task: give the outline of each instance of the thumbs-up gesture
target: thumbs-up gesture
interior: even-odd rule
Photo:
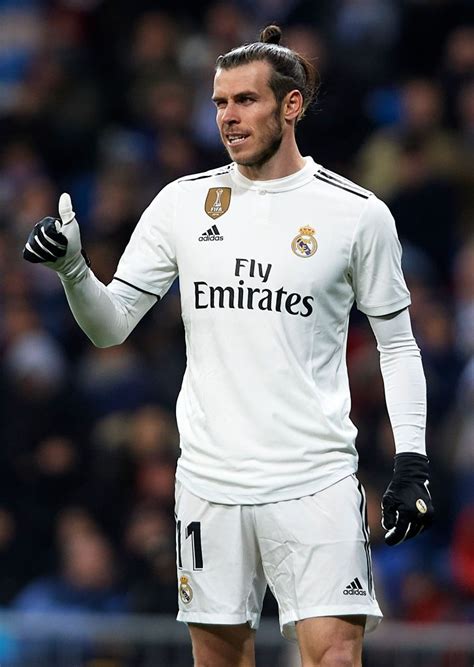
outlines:
[[[90,263],[85,253],[82,249],[79,227],[72,206],[71,197],[66,193],[62,193],[59,202],[59,219],[51,217],[46,217],[36,224],[30,234],[23,250],[23,256],[25,260],[35,263],[42,263],[60,274],[63,278],[74,278]]]

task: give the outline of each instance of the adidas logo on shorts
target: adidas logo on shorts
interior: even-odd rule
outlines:
[[[222,241],[223,237],[220,233],[216,225],[211,225],[213,226],[203,233],[198,239],[200,241]]]
[[[367,593],[364,591],[358,578],[357,577],[344,589],[343,594],[346,595],[357,595],[366,596]]]

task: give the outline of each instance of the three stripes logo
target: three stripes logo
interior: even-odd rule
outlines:
[[[198,239],[200,242],[205,241],[223,241],[223,237],[220,233],[216,225],[212,225],[209,229],[202,234]]]
[[[361,583],[357,577],[344,589],[343,594],[346,595],[358,595],[365,596],[368,594],[363,589]]]

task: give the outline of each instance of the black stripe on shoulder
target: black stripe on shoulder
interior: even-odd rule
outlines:
[[[179,183],[183,182],[187,182],[199,180],[209,178],[211,178],[215,176],[223,175],[228,173],[231,167],[227,167],[226,169],[222,171],[209,174],[205,174],[203,175],[190,178],[186,178],[180,179],[178,181]]]
[[[356,184],[351,182],[347,179],[331,172],[321,169],[319,172],[319,174],[345,187],[348,187],[353,190],[365,194],[368,192],[366,189]]]
[[[315,178],[333,186],[342,189],[355,195],[363,198],[368,199],[370,195],[359,192],[343,185],[335,182],[327,178],[325,178],[321,175],[315,174]]]
[[[153,296],[160,300],[161,297],[155,294],[142,289],[114,275],[113,279],[118,281],[126,285],[135,289],[140,292]]]

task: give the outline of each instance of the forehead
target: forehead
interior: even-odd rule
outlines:
[[[214,95],[225,96],[232,96],[244,91],[255,91],[260,93],[271,92],[269,85],[271,70],[270,64],[264,61],[257,61],[245,64],[234,67],[230,69],[218,69],[215,75],[214,82]]]

